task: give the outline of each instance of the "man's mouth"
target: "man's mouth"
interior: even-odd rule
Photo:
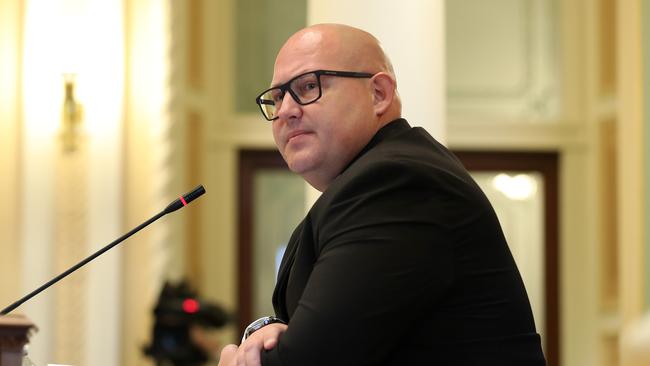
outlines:
[[[293,131],[288,134],[287,137],[287,142],[291,141],[294,138],[301,135],[307,134],[308,132],[301,130],[296,130],[298,131]]]

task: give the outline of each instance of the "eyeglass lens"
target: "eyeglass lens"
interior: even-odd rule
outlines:
[[[290,93],[299,104],[308,104],[317,100],[320,96],[320,85],[318,76],[314,73],[308,73],[297,78],[291,81],[289,85]],[[270,90],[263,94],[260,98],[260,104],[267,118],[271,119],[276,117],[277,112],[280,108],[285,94],[281,87],[277,87]]]

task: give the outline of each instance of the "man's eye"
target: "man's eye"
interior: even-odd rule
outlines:
[[[300,95],[304,95],[308,93],[311,93],[313,90],[318,89],[318,83],[314,81],[314,82],[310,81],[306,81],[304,82],[299,84],[298,89],[299,90],[294,90]]]
[[[283,92],[277,92],[279,93],[274,93],[272,97],[272,100],[277,103],[281,101],[282,101],[283,98],[285,93]]]

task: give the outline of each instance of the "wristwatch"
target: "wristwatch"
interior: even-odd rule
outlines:
[[[283,320],[274,316],[268,316],[257,319],[248,325],[244,331],[242,339],[242,344],[251,334],[267,325],[275,323],[288,324]]]

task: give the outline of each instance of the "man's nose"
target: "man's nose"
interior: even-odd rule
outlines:
[[[300,118],[302,114],[302,106],[296,101],[291,93],[287,92],[282,100],[282,102],[278,110],[278,118],[288,121],[293,119]]]

